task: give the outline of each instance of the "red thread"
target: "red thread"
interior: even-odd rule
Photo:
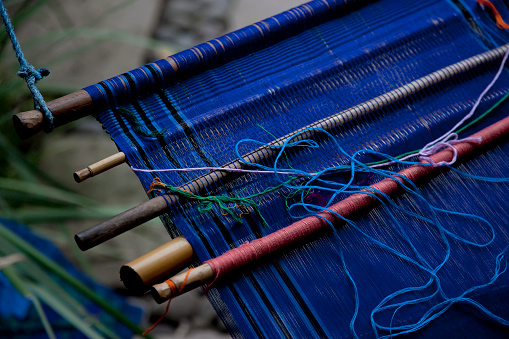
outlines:
[[[491,11],[495,18],[496,24],[497,22],[497,27],[501,29],[509,29],[509,25],[505,23],[500,14],[496,8],[490,1],[486,0],[477,0],[477,3],[481,5],[482,6],[487,6]]]
[[[315,193],[313,192],[308,194],[305,198],[304,201],[305,203],[317,205],[323,207],[325,207],[327,203],[326,199],[321,195],[320,196],[320,191],[318,191]]]
[[[212,268],[215,278],[213,282],[207,286],[207,290],[219,279],[228,273],[237,271],[241,268],[262,259],[270,257],[277,252],[282,252],[286,249],[294,246],[299,242],[329,228],[327,220],[333,223],[339,220],[337,215],[328,211],[322,211],[316,216],[310,216],[264,237],[257,239],[226,252],[222,255],[205,262]],[[477,143],[466,141],[461,142],[453,146],[457,151],[457,156],[461,157],[504,136],[509,133],[509,117],[507,117],[477,133],[471,137],[481,137],[481,141]],[[367,194],[357,193],[329,207],[329,209],[346,218],[373,206],[377,203],[377,199]],[[400,177],[396,176],[392,178],[387,178],[363,189],[367,192],[379,191],[387,195],[392,195],[401,189],[401,183],[405,181]],[[402,177],[414,182],[424,179],[442,168],[423,165],[414,165],[399,172]],[[453,157],[453,151],[449,148],[430,156],[434,162],[447,161]]]
[[[170,288],[172,292],[172,296],[168,301],[165,312],[163,314],[153,325],[142,333],[143,336],[147,335],[150,332],[155,329],[168,313],[171,300],[183,291],[187,282],[189,275],[193,268],[189,269],[181,286],[179,290],[177,292],[177,288],[173,281],[169,279],[164,282],[167,283]]]

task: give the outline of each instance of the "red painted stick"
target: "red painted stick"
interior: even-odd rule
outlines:
[[[328,211],[318,213],[322,218],[314,216],[307,217],[271,234],[242,245],[204,263],[190,272],[187,282],[182,290],[181,288],[186,272],[176,276],[171,279],[179,292],[183,292],[223,276],[276,254],[295,248],[297,244],[304,240],[322,233],[331,227],[324,218],[334,223],[339,220],[338,216]],[[459,159],[506,136],[509,132],[509,116],[471,136],[472,137],[480,137],[481,141],[477,143],[466,141],[454,145],[457,151],[457,158]],[[377,199],[367,194],[356,193],[328,208],[346,218],[352,215],[373,207],[377,204]],[[407,178],[413,182],[417,182],[429,178],[436,172],[445,168],[426,165],[413,165],[399,172],[400,175]],[[370,187],[387,195],[394,195],[400,191],[403,180],[398,177],[384,179]],[[167,283],[163,283],[153,286],[152,294],[159,303],[176,296]],[[451,149],[445,149],[430,157],[435,163],[451,160],[453,154]]]

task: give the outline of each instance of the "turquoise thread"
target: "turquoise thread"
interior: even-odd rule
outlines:
[[[300,173],[302,182],[294,184],[282,180],[279,173],[288,170],[277,163],[284,157],[286,147],[305,146],[316,148],[316,142],[309,140],[291,141],[299,138],[300,133],[306,135],[307,129],[295,134],[280,146],[270,146],[279,149],[274,165],[270,167],[248,162],[240,158],[243,163],[254,167],[272,171],[282,186],[291,190],[287,198],[287,202],[300,193],[299,201],[288,206],[289,214],[296,219],[313,215],[326,220],[337,235],[337,232],[331,222],[316,213],[328,211],[348,224],[378,247],[394,255],[414,267],[425,276],[427,281],[420,286],[404,288],[385,297],[371,312],[371,324],[377,338],[390,338],[419,330],[444,313],[453,305],[460,302],[470,304],[488,317],[502,325],[509,325],[508,321],[493,314],[483,306],[466,296],[473,291],[493,284],[499,276],[507,270],[507,248],[497,255],[495,272],[489,282],[480,284],[464,291],[457,297],[449,297],[445,294],[438,274],[451,257],[451,240],[480,248],[488,247],[495,240],[495,230],[487,220],[475,215],[442,209],[430,204],[415,184],[396,172],[370,167],[357,159],[360,155],[369,154],[379,156],[387,161],[409,165],[432,166],[428,164],[411,161],[403,161],[389,155],[369,150],[358,151],[351,155],[345,152],[335,138],[328,131],[314,128],[312,135],[322,133],[333,141],[339,153],[348,159],[348,165],[327,168],[317,173],[311,173],[292,168],[293,172]],[[395,231],[409,247],[412,255],[407,255],[367,234],[354,223],[328,208],[341,193],[350,194],[360,193],[369,195],[378,201],[387,212],[395,226]],[[429,263],[414,245],[410,237],[391,209],[395,209],[410,217],[416,218],[435,227],[438,232],[438,238],[444,250],[438,263]],[[355,177],[359,172],[383,178],[401,178],[403,183],[399,183],[401,187],[408,194],[416,198],[421,209],[418,213],[410,211],[398,205],[387,195],[371,187],[356,184]],[[490,233],[489,239],[478,242],[461,236],[447,229],[439,220],[439,214],[447,214],[468,219],[479,225]],[[430,302],[434,302],[424,310],[419,319],[413,323],[395,325],[394,321],[399,311],[408,306],[420,304],[425,305]],[[344,258],[341,252],[341,263],[347,279],[351,282],[354,292],[355,309],[350,324],[351,335],[356,337],[354,325],[358,312],[360,298],[354,278],[347,269]],[[330,193],[330,197],[325,207],[306,202],[308,194],[318,190]],[[350,177],[343,182],[334,182],[322,176],[339,170],[350,173]],[[482,177],[455,170],[459,174],[472,179],[495,182],[507,181],[507,178],[496,178]],[[386,325],[379,323],[375,316],[383,312],[390,312],[390,322]],[[409,300],[402,302],[396,302],[397,298],[405,294]],[[268,146],[260,142],[246,139],[239,142],[251,142]],[[295,214],[294,210],[302,210]],[[238,144],[236,150],[239,156]],[[386,332],[381,336],[380,331]]]

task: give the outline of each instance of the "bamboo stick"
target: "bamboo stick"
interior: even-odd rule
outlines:
[[[125,162],[126,158],[125,154],[122,151],[117,153],[88,166],[84,169],[78,171],[73,174],[75,181],[79,183],[89,178],[104,172],[117,166]]]
[[[484,63],[501,58],[509,48],[509,44],[500,47],[469,58],[441,69],[361,104],[313,123],[278,139],[243,156],[245,160],[254,163],[258,163],[273,156],[277,151],[269,146],[281,145],[288,139],[292,137],[297,133],[309,128],[318,128],[329,130],[354,120],[368,113],[384,108],[418,92],[436,85],[446,80],[470,70]],[[75,239],[79,247],[83,250],[89,249],[164,213],[168,209],[167,200],[171,205],[179,201],[179,197],[175,195],[165,195],[165,198],[161,197],[154,198],[82,232],[76,234]],[[221,180],[226,180],[227,171],[213,171],[179,187],[184,190],[198,194],[210,185],[216,184]],[[244,166],[238,159],[221,167],[225,168],[234,168],[238,169]],[[308,131],[291,140],[296,141],[311,137],[314,132]]]
[[[93,109],[93,101],[87,91],[83,90],[80,90],[75,92],[54,100],[50,101],[46,103],[48,108],[53,114],[54,122],[55,127],[77,120],[92,113]],[[38,110],[33,110],[19,113],[13,116],[13,125],[18,135],[23,139],[29,138],[42,130],[44,125],[44,116],[42,112]]]
[[[120,278],[123,282],[126,288],[140,294],[148,290],[154,284],[162,281],[187,266],[193,257],[194,253],[190,244],[183,236],[179,236],[167,243],[121,267],[120,272]]]
[[[297,247],[303,240],[322,234],[331,227],[327,220],[335,224],[339,219],[336,214],[326,211],[322,211],[316,216],[307,217],[285,228],[229,251],[222,255],[208,261],[202,265],[192,270],[185,281],[186,271],[170,279],[176,288],[172,289],[167,282],[154,285],[151,290],[151,294],[159,304],[189,290],[221,278],[231,272],[237,272],[244,267],[251,267],[258,262],[271,258],[275,255]],[[388,178],[370,186],[373,190],[366,190],[366,192],[375,192],[379,191],[388,196],[394,196],[402,192],[402,187],[405,183],[402,177],[416,183],[428,180],[439,171],[447,169],[446,167],[420,165],[411,166],[399,172],[399,176]],[[480,131],[471,137],[481,137],[481,142],[464,141],[453,146],[457,151],[458,160],[462,160],[484,147],[491,146],[498,141],[506,141],[509,133],[509,116]],[[357,193],[327,208],[346,218],[349,218],[374,207],[378,204],[378,200],[369,194]],[[452,149],[448,148],[430,157],[436,163],[450,160],[453,154]],[[243,256],[242,260],[234,260],[234,256]],[[214,273],[214,267],[220,267],[218,271]],[[227,268],[222,262],[230,263]],[[247,252],[251,256],[245,256]]]
[[[212,281],[214,277],[214,273],[210,265],[206,264],[203,264],[191,270],[187,276],[188,271],[181,273],[171,278],[171,279],[179,293],[175,294],[166,282],[154,285],[151,289],[151,294],[157,303],[161,303],[169,299],[203,285]],[[186,282],[184,288],[182,288],[184,281]]]

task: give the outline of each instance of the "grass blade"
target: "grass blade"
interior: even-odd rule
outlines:
[[[76,328],[82,332],[83,334],[92,339],[104,339],[100,334],[90,327],[88,323],[84,321],[75,314],[72,309],[68,308],[65,304],[61,302],[53,295],[43,288],[35,284],[31,285],[31,289],[37,297],[41,299],[45,303],[58,313],[61,317],[65,319]]]
[[[130,328],[133,331],[139,335],[144,331],[118,310],[114,308],[107,302],[97,296],[93,290],[92,290],[82,282],[71,275],[61,267],[31,245],[27,242],[19,237],[0,223],[0,237],[2,237],[21,250],[25,254],[45,268],[49,270],[69,284],[85,296],[93,301],[107,312]]]

